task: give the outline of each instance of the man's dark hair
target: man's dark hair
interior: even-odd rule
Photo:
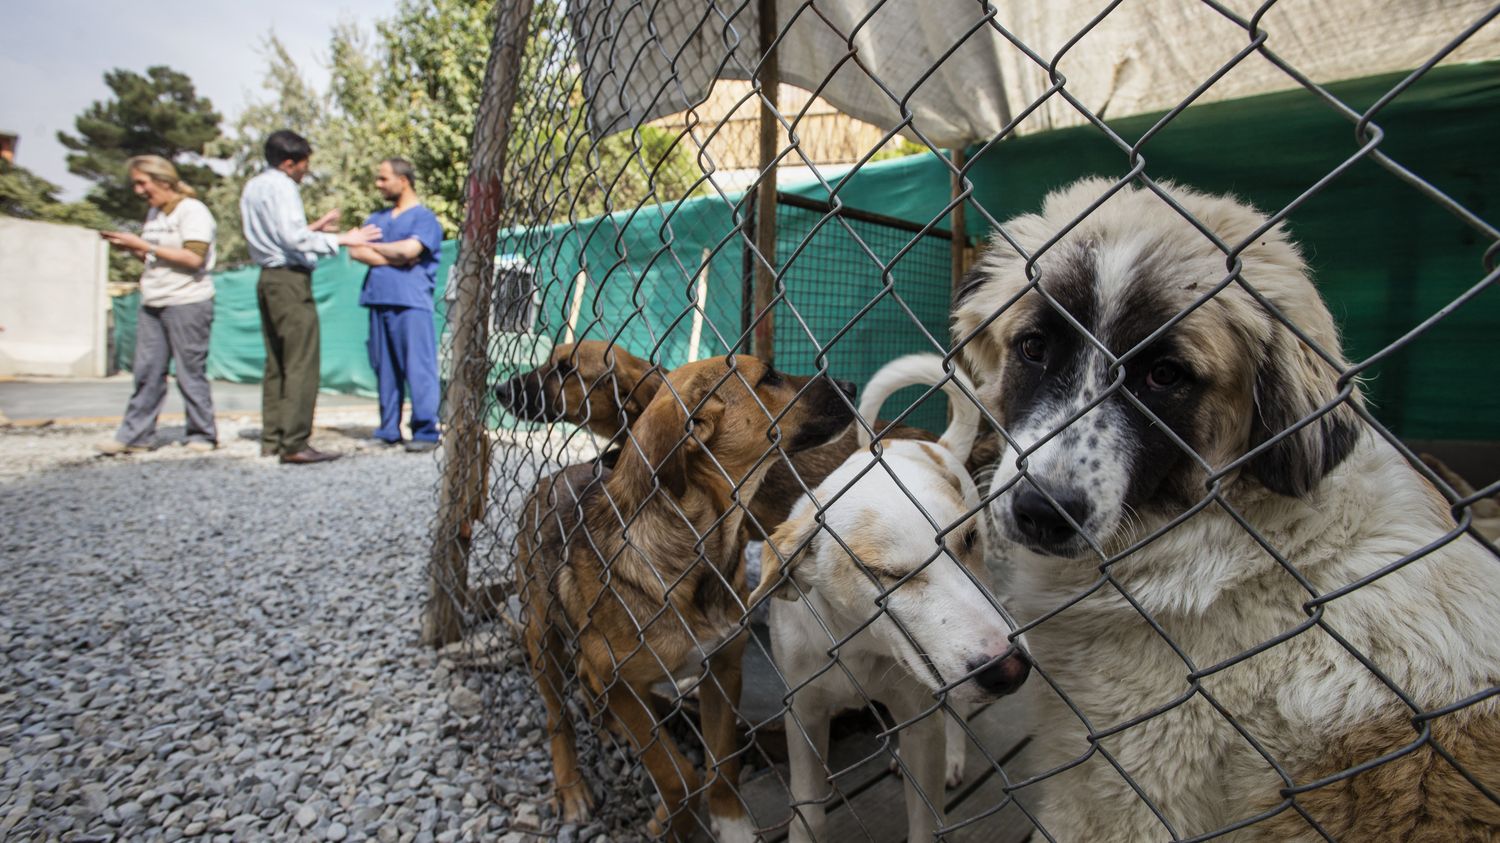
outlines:
[[[389,165],[394,175],[405,178],[414,190],[416,183],[416,179],[415,170],[412,164],[406,159],[399,157],[389,157],[380,162]]]
[[[291,130],[277,130],[267,138],[264,149],[267,162],[274,168],[287,161],[295,163],[309,158],[312,151],[309,141]]]

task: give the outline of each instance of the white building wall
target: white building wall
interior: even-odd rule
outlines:
[[[0,340],[0,376],[102,377],[106,374],[108,293],[108,246],[95,231],[79,227],[0,217]]]

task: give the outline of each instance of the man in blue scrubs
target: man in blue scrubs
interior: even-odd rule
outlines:
[[[433,451],[438,443],[439,376],[433,310],[435,276],[443,233],[436,216],[419,202],[414,189],[415,173],[411,164],[403,158],[388,158],[379,164],[375,186],[391,207],[373,213],[365,223],[379,227],[383,241],[349,249],[351,257],[370,265],[359,303],[370,311],[369,354],[377,379],[381,422],[373,437],[386,445],[400,444],[403,394],[408,391],[411,399],[410,440],[405,445],[407,452]]]

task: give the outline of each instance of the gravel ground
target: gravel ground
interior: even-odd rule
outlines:
[[[285,467],[258,457],[258,443],[238,436],[249,420],[220,420],[226,446],[206,456],[173,446],[130,457],[94,458],[90,445],[109,434],[105,428],[0,429],[0,802],[0,839],[129,840],[377,839],[381,841],[529,840],[539,833],[566,843],[631,839],[648,805],[633,785],[588,828],[556,828],[545,803],[551,788],[540,706],[514,647],[475,671],[419,646],[416,639],[437,462],[430,456],[360,448],[358,420],[318,435],[316,445],[350,454],[327,466]],[[629,765],[615,754],[595,752],[596,775],[630,776]]]

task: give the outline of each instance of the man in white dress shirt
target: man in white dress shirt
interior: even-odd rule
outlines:
[[[335,254],[340,246],[361,245],[380,240],[380,230],[372,224],[335,234],[341,212],[335,209],[309,225],[297,187],[308,173],[312,149],[305,139],[287,129],[272,133],[264,145],[268,168],[245,184],[240,204],[244,233],[251,258],[262,268],[256,288],[266,353],[263,387],[261,455],[278,456],[283,464],[305,464],[335,460],[339,455],[315,450],[309,444],[320,376],[319,321],[312,293],[311,274],[319,256]]]

